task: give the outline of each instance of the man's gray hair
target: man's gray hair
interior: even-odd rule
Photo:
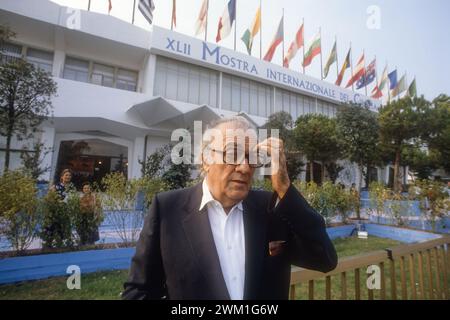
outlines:
[[[230,124],[233,128],[241,130],[244,132],[248,132],[248,130],[254,130],[256,134],[257,128],[249,121],[244,117],[238,114],[234,116],[224,117],[211,121],[206,127],[203,137],[208,136],[210,132],[208,131],[218,129],[218,127],[224,124]],[[201,164],[203,157],[203,153],[210,143],[210,141],[205,141],[205,139],[202,139],[202,142],[200,156]],[[203,170],[203,165],[201,165],[201,172],[203,176],[205,173]]]

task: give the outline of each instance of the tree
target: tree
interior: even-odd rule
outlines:
[[[147,157],[146,161],[138,161],[142,166],[142,172],[144,177],[148,179],[159,180],[159,179],[170,189],[177,189],[186,187],[191,179],[191,172],[192,166],[187,164],[174,164],[171,160],[171,145],[165,145]]]
[[[154,153],[149,155],[145,161],[139,160],[139,163],[142,167],[141,171],[142,171],[143,176],[152,179],[156,178],[160,178],[164,170],[165,163],[165,159],[170,152],[170,145],[166,145],[156,150]]]
[[[431,152],[435,154],[438,159],[438,164],[448,172],[450,172],[450,97],[444,94],[442,94],[433,100],[432,105],[428,113],[429,115],[426,120],[426,124],[428,124],[428,130],[422,135],[422,139],[427,143]]]
[[[350,104],[342,106],[337,115],[338,133],[340,137],[343,148],[343,155],[351,161],[357,163],[360,174],[360,178],[358,186],[358,191],[360,191],[362,186],[363,166],[367,164],[367,176],[369,172],[370,165],[376,162],[379,125],[378,126],[377,115],[373,112],[366,105]]]
[[[0,66],[0,134],[6,137],[5,163],[4,168],[6,172],[9,169],[11,144],[12,137],[15,136],[20,140],[31,138],[38,130],[39,126],[47,119],[51,112],[52,108],[51,98],[56,94],[57,86],[48,73],[22,60],[14,61]]]
[[[34,146],[34,150],[29,151],[25,149],[21,153],[20,158],[21,156],[23,166],[26,171],[30,173],[31,176],[35,181],[38,180],[41,175],[49,171],[51,167],[50,166],[42,167],[43,162],[43,158],[50,152],[49,148],[44,148],[44,143],[36,143]]]
[[[283,140],[285,149],[288,174],[291,180],[295,180],[298,175],[303,171],[302,168],[304,164],[301,159],[301,154],[296,148],[295,138],[293,130],[293,123],[292,116],[286,112],[282,111],[273,114],[270,116],[267,122],[262,128],[268,130],[268,136],[270,136],[272,129],[279,129],[279,138]]]
[[[10,39],[15,37],[15,33],[11,31],[9,27],[8,26],[0,25],[0,48],[4,46],[2,45]],[[0,49],[0,58],[2,54],[1,50]]]
[[[422,97],[416,97],[414,98],[406,97],[389,103],[380,109],[379,115],[380,135],[380,140],[383,147],[387,152],[391,152],[394,156],[394,183],[393,187],[395,192],[401,191],[400,173],[400,169],[402,150],[406,147],[412,144],[424,134],[422,133],[428,131],[427,124],[423,115],[430,108],[430,103]]]
[[[340,158],[342,149],[338,138],[336,120],[323,115],[309,114],[301,116],[297,119],[294,131],[296,146],[307,158],[311,164],[310,171],[311,181],[313,176],[313,161],[317,160],[322,162],[322,181],[324,180],[325,172],[325,165],[330,162],[334,162]]]

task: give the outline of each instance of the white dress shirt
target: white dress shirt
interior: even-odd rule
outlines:
[[[206,206],[212,232],[221,267],[222,272],[231,300],[243,300],[245,274],[245,239],[243,219],[243,209],[242,202],[235,205],[227,215],[220,203],[214,199],[210,192],[205,178],[203,184],[203,194],[201,204],[199,209],[200,211]]]

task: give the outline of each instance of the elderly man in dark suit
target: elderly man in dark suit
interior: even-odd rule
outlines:
[[[256,136],[256,132],[245,118],[237,116],[220,120],[207,130],[222,133],[221,139],[211,139],[202,147],[204,179],[202,183],[190,188],[162,193],[155,196],[143,227],[132,262],[129,276],[122,297],[126,299],[219,299],[223,300],[262,299],[288,299],[291,265],[327,272],[335,268],[337,261],[335,249],[327,234],[323,218],[311,208],[302,196],[289,181],[282,141],[274,138],[269,138],[255,148],[251,136]],[[271,177],[273,193],[251,190],[253,174],[263,163],[258,155],[253,153],[267,153],[272,158]],[[254,133],[247,135],[244,143],[229,133],[235,130]]]

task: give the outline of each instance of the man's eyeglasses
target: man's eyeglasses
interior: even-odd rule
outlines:
[[[233,165],[238,165],[242,164],[246,160],[248,164],[251,168],[260,168],[264,166],[270,162],[270,160],[267,155],[259,150],[251,151],[250,153],[246,153],[244,150],[240,149],[219,150],[219,149],[208,148],[209,150],[222,155],[222,159],[224,164]]]

